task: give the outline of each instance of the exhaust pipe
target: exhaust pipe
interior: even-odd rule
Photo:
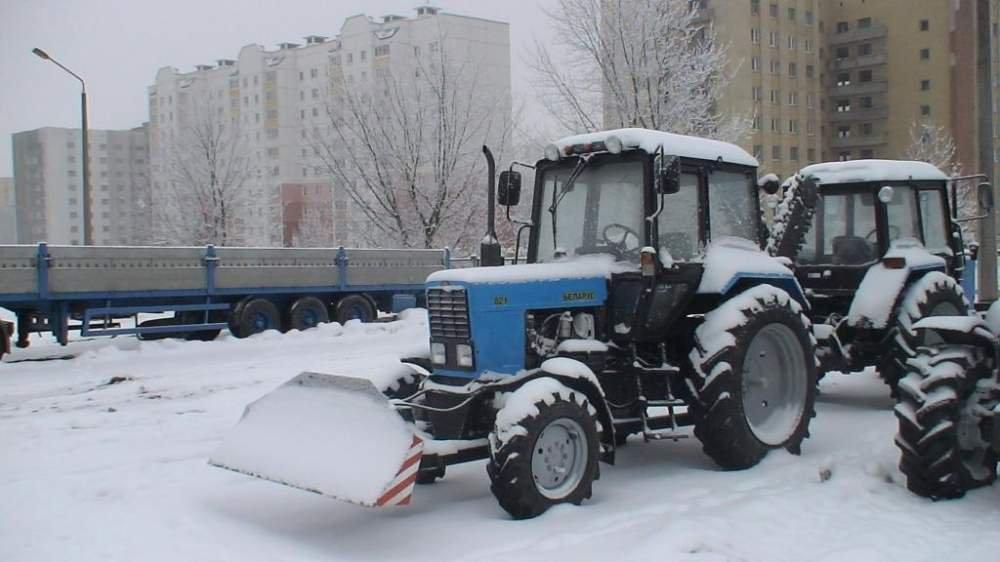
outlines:
[[[484,145],[483,152],[486,158],[488,167],[488,206],[487,231],[481,242],[480,251],[480,265],[485,266],[500,266],[504,264],[501,252],[501,248],[495,232],[495,219],[496,197],[495,193],[496,179],[496,173],[494,157],[488,146]]]

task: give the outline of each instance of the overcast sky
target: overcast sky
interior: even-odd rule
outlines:
[[[190,72],[196,64],[210,64],[220,58],[236,58],[241,47],[255,42],[271,49],[283,41],[300,42],[305,35],[335,36],[346,17],[360,13],[375,17],[387,14],[414,15],[418,0],[297,0],[293,2],[264,2],[247,0],[0,0],[0,177],[12,176],[11,134],[47,126],[80,127],[79,82],[54,65],[30,53],[37,46],[87,80],[91,129],[124,129],[138,126],[148,119],[146,93],[160,67],[171,66]],[[538,7],[551,6],[555,0],[439,0],[431,4],[453,13],[510,22],[514,92],[519,99],[529,94],[528,75],[522,62],[535,37],[545,37],[547,24]]]

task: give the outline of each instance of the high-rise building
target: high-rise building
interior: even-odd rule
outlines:
[[[13,134],[14,183],[17,214],[17,238],[20,243],[48,242],[52,244],[81,244],[83,240],[83,210],[81,146],[81,130],[48,127]],[[144,244],[150,242],[149,163],[146,127],[127,130],[89,130],[91,220],[94,245],[129,245]]]
[[[304,206],[324,206],[309,216],[326,216],[332,210],[333,239],[340,245],[362,245],[365,239],[358,233],[368,227],[343,186],[334,182],[313,141],[329,127],[329,110],[335,88],[379,82],[387,69],[406,74],[420,70],[414,59],[445,49],[454,60],[476,68],[480,77],[469,94],[506,92],[506,113],[510,114],[510,59],[508,24],[446,13],[423,5],[411,19],[389,14],[377,21],[362,14],[346,19],[336,37],[308,36],[303,43],[282,43],[272,51],[255,44],[242,48],[235,59],[220,59],[213,65],[198,66],[194,72],[182,73],[171,67],[161,68],[149,93],[152,176],[159,226],[176,220],[185,210],[170,198],[179,191],[183,193],[182,162],[193,161],[187,152],[194,130],[216,130],[226,157],[242,163],[249,173],[220,188],[232,197],[238,216],[227,218],[239,238],[228,243],[275,246],[292,244]]]
[[[819,0],[784,0],[780,3],[755,0],[736,2],[725,0],[704,0],[701,5],[712,25],[718,41],[728,49],[730,83],[720,104],[720,109],[731,115],[741,115],[752,121],[750,131],[739,143],[761,162],[761,172],[772,172],[784,177],[821,158],[821,106],[822,90],[820,86],[822,39],[819,22]]]
[[[0,244],[17,244],[16,211],[15,195],[13,184],[13,178],[7,177],[0,177]]]

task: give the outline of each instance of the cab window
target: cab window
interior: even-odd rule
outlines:
[[[888,221],[888,242],[907,238],[920,240],[921,236],[918,225],[917,204],[913,186],[897,185],[893,187],[893,198],[886,206]]]
[[[757,240],[757,204],[754,200],[753,184],[747,174],[737,172],[715,171],[709,175],[709,187],[708,191],[709,207],[710,238],[714,240],[726,236],[740,237],[752,241]]]
[[[926,189],[919,191],[919,201],[922,220],[922,227],[924,244],[927,249],[934,253],[950,253],[948,238],[947,220],[944,201],[945,193],[939,189]]]
[[[875,216],[874,196],[870,193],[848,193],[844,194],[827,194],[821,198],[813,218],[812,228],[807,236],[807,242],[800,255],[800,260],[804,263],[843,265],[861,265],[873,261],[877,255],[877,234]]]
[[[698,175],[694,173],[682,173],[680,179],[680,187],[679,192],[663,196],[663,208],[657,220],[659,243],[659,249],[668,251],[674,260],[688,260],[694,257],[699,251],[699,232]]]

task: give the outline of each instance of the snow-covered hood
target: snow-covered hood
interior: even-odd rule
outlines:
[[[443,270],[431,274],[427,279],[427,283],[442,282],[454,282],[476,284],[505,284],[538,281],[552,281],[566,279],[610,278],[612,274],[639,270],[637,265],[618,261],[613,256],[606,254],[595,254],[593,255],[575,256],[547,263],[525,264],[497,267],[481,267]]]

